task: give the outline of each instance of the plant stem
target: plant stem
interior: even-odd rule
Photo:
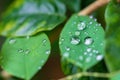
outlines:
[[[61,80],[72,80],[74,78],[79,78],[83,76],[88,76],[99,77],[103,77],[101,78],[105,77],[103,78],[109,78],[111,75],[108,73],[101,73],[93,72],[95,73],[89,72],[81,72],[83,73],[79,73],[72,75],[68,76],[64,78],[58,79]]]
[[[78,15],[89,15],[90,14],[99,8],[107,4],[110,0],[97,0],[91,4],[87,7],[78,13]]]
[[[64,78],[58,79],[61,80],[72,80],[74,78],[80,78],[84,76],[90,76],[95,77],[108,78],[115,76],[116,74],[120,74],[120,71],[116,71],[118,72],[107,73],[103,73],[93,72],[83,72],[72,75],[68,76]]]

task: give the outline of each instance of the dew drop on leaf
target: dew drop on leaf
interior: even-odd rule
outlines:
[[[68,56],[69,58],[69,53],[67,52],[66,51],[63,55],[63,57],[67,58]]]
[[[82,60],[83,60],[83,56],[79,56],[79,59]]]
[[[25,51],[23,49],[19,49],[18,51],[19,53],[23,53]]]
[[[95,57],[97,58],[95,59],[99,61],[103,59],[103,55],[98,55]]]
[[[69,47],[65,47],[66,50],[69,51],[70,51],[70,48]]]
[[[75,35],[78,36],[80,35],[80,31],[75,31]]]
[[[50,50],[48,50],[44,53],[49,54],[50,54]]]
[[[91,52],[92,48],[87,48],[87,52]]]
[[[10,39],[9,42],[9,44],[13,44],[17,41],[14,39]]]
[[[25,49],[25,54],[29,54],[30,52],[30,50],[28,48],[26,51]]]
[[[77,37],[72,37],[71,41],[71,45],[72,44],[76,45],[80,43],[80,39]]]
[[[84,41],[84,44],[87,45],[91,45],[93,43],[93,39],[90,37],[86,37]]]
[[[78,30],[84,30],[86,28],[86,24],[84,22],[80,22],[80,24],[79,22],[77,26]]]

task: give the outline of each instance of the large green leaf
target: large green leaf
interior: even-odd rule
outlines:
[[[31,37],[19,38],[11,38],[7,39],[2,48],[2,51],[0,56],[1,62],[1,67],[9,73],[17,77],[24,78],[26,80],[27,80],[31,79],[38,70],[40,70],[45,63],[48,58],[48,57],[50,53],[50,43],[47,36],[43,33],[42,33],[40,34],[39,34],[35,36]]]
[[[69,62],[73,64],[78,66],[84,70],[85,70],[91,67],[97,63],[101,60],[102,60],[102,59],[104,55],[104,31],[102,27],[95,21],[92,19],[86,16],[81,16],[73,15],[67,23],[64,28],[62,32],[61,32],[59,44],[61,52],[61,54],[62,58],[66,59]]]
[[[0,31],[1,35],[8,36],[21,36],[32,35],[37,33],[41,31],[50,30],[51,30],[57,26],[57,25],[61,23],[65,20],[65,16],[66,8],[64,4],[58,0],[28,0],[17,0],[12,4],[11,5],[5,13],[4,12],[3,18],[0,24]]]
[[[119,36],[120,32],[120,3],[118,3],[114,2],[118,0],[114,0],[112,1],[108,4],[105,15],[105,17],[107,25],[106,34],[106,53],[105,58],[106,64],[110,72],[112,72],[120,70],[120,64],[119,66],[120,62],[120,34]],[[111,80],[119,80],[119,77],[118,79],[114,77],[115,78]],[[118,78],[120,75],[119,73]]]

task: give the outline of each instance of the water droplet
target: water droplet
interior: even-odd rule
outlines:
[[[87,48],[87,52],[91,52],[92,48]]]
[[[101,60],[103,59],[103,55],[97,55],[96,60],[100,61]]]
[[[66,58],[69,57],[69,53],[67,52],[66,52],[62,55]]]
[[[87,55],[87,52],[84,52],[84,55]]]
[[[41,66],[37,68],[39,69],[39,70],[43,68]]]
[[[83,60],[83,56],[79,56],[79,59],[82,60]]]
[[[86,26],[87,25],[83,22],[79,23],[77,26],[78,30],[84,30]]]
[[[19,53],[23,53],[25,51],[23,49],[19,49],[18,51]]]
[[[70,51],[70,48],[69,47],[65,47],[66,50],[69,51]]]
[[[49,54],[50,54],[50,50],[48,50],[44,53]]]
[[[90,62],[91,58],[89,56],[87,59],[86,57],[86,62]]]
[[[47,40],[45,39],[44,38],[43,43],[46,43]]]
[[[29,54],[30,52],[30,50],[28,48],[26,51],[25,49],[25,54]]]
[[[84,44],[87,45],[91,45],[93,43],[93,39],[90,37],[86,37],[84,41]]]
[[[93,53],[99,53],[99,51],[95,50],[93,50]]]
[[[89,22],[89,24],[92,24],[92,22]]]
[[[81,35],[80,34],[80,31],[76,31],[75,34],[77,36]]]
[[[27,37],[26,35],[26,39],[29,39],[30,38],[29,34]]]
[[[80,43],[80,39],[77,37],[72,37],[71,41],[71,45],[72,44],[76,45]]]
[[[46,60],[41,60],[41,63],[44,63],[45,61]]]
[[[94,17],[92,15],[88,17],[92,19]]]
[[[94,20],[95,21],[97,21],[96,17]]]
[[[9,42],[9,44],[13,44],[17,41],[14,39],[10,39]]]

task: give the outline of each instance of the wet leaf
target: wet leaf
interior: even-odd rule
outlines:
[[[16,1],[12,4],[11,5],[8,9],[4,14],[2,20],[0,24],[1,28],[0,26],[0,34],[4,36],[20,36],[33,35],[39,32],[44,31],[51,30],[61,23],[65,20],[65,16],[66,8],[64,4],[58,0],[52,0],[54,1],[48,0],[35,0],[37,1],[31,0],[24,0],[18,1],[18,0]]]
[[[93,66],[103,59],[104,53],[104,31],[102,27],[95,21],[93,20],[95,19],[92,19],[86,16],[81,16],[73,15],[70,19],[66,24],[64,28],[61,33],[59,41],[60,51],[61,49],[61,54],[62,58],[67,60],[69,62],[83,69],[84,70],[86,70]]]
[[[120,32],[120,3],[116,3],[117,0],[112,0],[108,5],[106,10],[105,17],[107,25],[106,32],[106,53],[105,58],[106,64],[110,72],[112,72],[119,71],[120,69],[119,62],[120,64],[120,34],[119,36]],[[115,75],[112,80],[119,80],[119,78],[116,78],[120,76],[120,75],[119,73],[117,77],[117,74],[115,79]]]
[[[47,36],[43,33],[37,35],[36,36],[30,37],[29,36],[24,38],[11,38],[7,39],[2,48],[2,51],[0,55],[0,59],[1,67],[6,71],[12,75],[16,76],[17,77],[22,78],[26,80],[30,80],[36,73],[36,72],[40,70],[45,63],[48,58],[48,57],[50,53],[50,43]]]

